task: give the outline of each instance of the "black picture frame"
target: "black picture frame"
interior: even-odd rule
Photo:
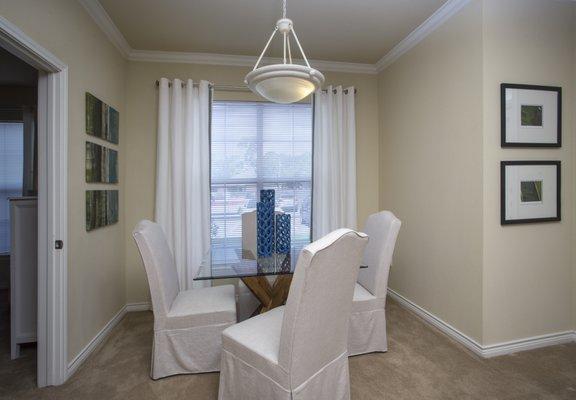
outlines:
[[[506,148],[558,148],[562,146],[562,88],[555,86],[546,86],[522,84],[502,83],[500,92],[501,112],[501,147]],[[506,136],[506,89],[516,89],[535,90],[556,92],[558,96],[557,123],[557,139],[555,143],[534,143],[508,142]]]
[[[532,161],[501,161],[500,171],[501,187],[501,225],[507,225],[533,223],[554,222],[561,221],[561,161],[553,161],[547,160],[543,161],[537,160],[539,161],[530,160]],[[554,217],[506,220],[506,167],[515,165],[551,165],[556,166],[556,198],[557,202],[556,207],[556,216]]]

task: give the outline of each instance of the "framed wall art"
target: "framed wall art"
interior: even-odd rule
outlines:
[[[561,147],[562,113],[562,91],[561,87],[514,84],[502,83],[501,88],[501,147]]]
[[[501,161],[501,225],[542,222],[561,221],[561,161]]]
[[[89,135],[94,136],[115,144],[119,144],[119,112],[91,94],[87,92],[86,95],[86,133]]]
[[[102,227],[114,224],[118,222],[119,214],[119,194],[118,190],[86,190],[86,231],[90,231]]]
[[[87,183],[118,183],[118,153],[117,151],[98,144],[86,141],[85,176]]]

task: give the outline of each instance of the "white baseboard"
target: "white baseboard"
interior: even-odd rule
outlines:
[[[389,288],[388,291],[389,296],[396,301],[403,307],[411,311],[420,317],[425,321],[464,346],[476,354],[484,358],[488,358],[503,355],[555,345],[563,344],[576,341],[576,331],[567,331],[532,337],[484,346],[420,306],[393,290]]]
[[[126,306],[126,311],[129,312],[134,312],[147,311],[151,310],[151,306],[150,302],[142,302],[138,303],[128,303]]]
[[[518,340],[490,345],[484,346],[482,357],[489,358],[524,351],[536,349],[549,346],[564,344],[576,341],[576,331],[564,331],[566,332],[561,332],[538,336]]]
[[[438,329],[470,350],[479,355],[482,356],[482,346],[475,340],[471,338],[452,326],[403,296],[388,287],[388,292],[389,296],[405,308],[413,312],[424,320]]]
[[[140,303],[129,303],[122,307],[118,312],[79,353],[68,365],[67,372],[67,378],[71,377],[85,361],[99,346],[124,317],[129,312],[149,311],[151,308],[150,302],[142,302]]]
[[[98,333],[74,358],[68,365],[67,372],[67,379],[71,377],[92,353],[107,337],[115,326],[122,320],[126,313],[126,304],[118,312]]]

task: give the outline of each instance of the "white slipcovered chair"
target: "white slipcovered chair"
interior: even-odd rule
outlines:
[[[363,264],[369,266],[360,270],[355,288],[350,327],[348,338],[349,344],[349,355],[355,355],[373,352],[387,352],[386,320],[385,307],[389,272],[395,245],[402,222],[391,211],[382,211],[368,217],[365,227],[364,232],[369,235],[370,239],[365,251]]]
[[[236,323],[236,310],[234,286],[228,285],[180,291],[176,267],[173,256],[162,229],[159,225],[151,221],[143,220],[134,228],[133,235],[143,260],[150,288],[154,318],[154,338],[152,355],[151,378],[156,379],[177,374],[211,372],[219,370],[221,347],[221,332],[226,328]]]
[[[368,239],[365,234],[346,229],[339,229],[305,247],[299,257],[286,305],[247,320],[224,330],[219,393],[219,400],[244,399],[287,400],[326,399],[334,400],[349,399],[350,395],[348,363],[347,338],[354,288],[363,252]]]

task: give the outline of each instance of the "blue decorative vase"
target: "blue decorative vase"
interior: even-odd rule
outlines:
[[[291,271],[291,254],[290,252],[284,255],[281,255],[283,258],[280,264],[278,271],[282,273],[287,273]]]
[[[275,204],[275,190],[273,189],[262,189],[264,190],[260,190],[260,202],[266,203],[264,202]]]
[[[290,253],[291,241],[291,218],[290,214],[279,214],[275,216],[275,245],[277,253],[286,254]]]
[[[272,256],[274,249],[274,216],[275,206],[274,201],[275,195],[274,190],[261,190],[260,195],[260,202],[257,203],[257,252],[258,257],[267,257]]]

